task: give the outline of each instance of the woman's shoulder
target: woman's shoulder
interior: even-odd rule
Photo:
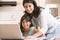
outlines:
[[[44,7],[40,7],[40,9],[41,11],[45,9]]]
[[[42,7],[41,9],[40,7],[40,11],[41,11],[38,17],[39,17],[39,18],[47,15],[48,13],[49,15],[49,11],[47,11],[48,9]]]
[[[41,11],[40,15],[45,15],[43,16],[47,15],[46,16],[50,14],[51,12],[50,13],[49,8],[42,8],[40,9]]]

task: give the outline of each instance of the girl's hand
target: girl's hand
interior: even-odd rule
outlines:
[[[32,36],[28,36],[23,40],[32,40],[34,38]]]

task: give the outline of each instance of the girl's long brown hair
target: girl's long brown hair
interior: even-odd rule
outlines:
[[[26,14],[27,15],[23,15],[20,22],[20,26],[21,32],[24,32],[24,29],[22,25],[22,21],[25,20],[28,22],[28,21],[31,22],[30,28],[31,27],[33,26],[32,21],[30,16]]]

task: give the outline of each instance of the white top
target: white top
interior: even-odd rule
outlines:
[[[53,32],[53,31],[56,27],[57,25],[58,27],[58,22],[56,18],[53,17],[49,11],[49,9],[47,8],[45,9],[43,9],[39,16],[38,17],[38,18],[33,17],[32,21],[34,25],[39,25],[40,27],[40,31],[44,34],[46,34],[46,32],[49,33]],[[50,29],[52,30],[49,30]]]

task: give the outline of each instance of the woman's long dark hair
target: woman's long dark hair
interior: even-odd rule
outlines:
[[[43,8],[38,6],[37,5],[37,4],[35,0],[23,0],[23,7],[25,3],[32,3],[34,6],[34,11],[29,15],[31,15],[37,18],[39,15],[41,11],[40,8]],[[28,14],[30,14],[26,12],[26,11],[24,12]]]
[[[28,22],[28,21],[31,22],[30,28],[31,27],[33,26],[31,18],[29,15],[26,14],[22,16],[20,23],[20,27],[22,34],[24,31],[24,29],[22,25],[22,21],[25,20]]]

